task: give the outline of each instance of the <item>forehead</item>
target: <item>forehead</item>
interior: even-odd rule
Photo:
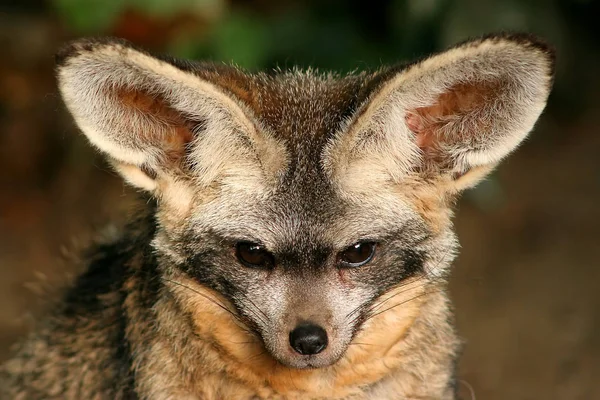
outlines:
[[[273,75],[260,74],[250,77],[250,89],[252,93],[250,104],[256,115],[280,137],[291,141],[301,138],[313,138],[326,136],[338,127],[341,122],[352,114],[360,103],[364,94],[368,79],[366,74],[340,76],[332,74],[321,75],[311,71],[292,71]]]
[[[203,67],[195,71],[199,76],[217,84],[231,94],[247,107],[255,119],[274,136],[286,143],[289,150],[298,158],[305,154],[313,156],[310,150],[319,150],[327,139],[339,129],[341,123],[352,115],[379,82],[375,77],[383,75],[382,71],[372,73],[366,72],[344,75],[307,70],[276,71],[270,74],[264,73],[251,74],[228,66],[218,66],[214,65],[210,68]]]
[[[357,99],[363,79],[353,76],[343,78],[332,76],[322,76],[307,72],[295,72],[271,76],[257,75],[253,81],[253,86],[255,99],[251,104],[254,111],[262,126],[274,135],[284,145],[289,156],[289,161],[278,191],[278,201],[288,205],[295,202],[297,209],[306,208],[305,212],[311,209],[328,210],[331,206],[333,193],[330,181],[321,168],[321,160],[324,148],[333,135],[340,130],[343,123],[355,110],[358,103]]]
[[[366,74],[341,76],[333,75],[323,75],[310,71],[294,71],[273,75],[255,75],[251,82],[254,99],[250,103],[260,123],[285,145],[289,158],[289,163],[271,201],[271,206],[280,214],[287,214],[288,220],[292,213],[295,217],[297,231],[316,231],[324,225],[330,224],[349,206],[339,195],[335,182],[323,171],[321,161],[325,147],[343,127],[344,123],[355,113],[367,94],[368,87]]]
[[[319,163],[325,146],[355,112],[366,97],[369,89],[369,79],[366,73],[355,75],[340,76],[332,74],[323,75],[312,71],[292,71],[272,75],[258,74],[250,77],[249,81],[248,94],[244,100],[248,105],[261,126],[285,145],[290,161],[287,173],[288,179],[304,177],[318,171]]]
[[[235,70],[218,74],[219,84],[231,92],[249,108],[261,128],[268,130],[284,147],[288,155],[288,164],[274,187],[268,188],[268,195],[242,187],[216,199],[209,214],[213,212],[220,214],[210,225],[217,224],[222,232],[228,235],[260,240],[267,243],[274,243],[306,241],[349,242],[393,228],[415,218],[410,208],[394,188],[382,188],[377,194],[349,196],[340,192],[340,186],[323,171],[321,161],[325,147],[344,126],[345,122],[355,113],[373,89],[372,76],[365,73],[345,76],[323,75],[308,71],[294,71],[277,74],[236,75]]]

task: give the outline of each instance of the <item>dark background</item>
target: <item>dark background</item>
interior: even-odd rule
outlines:
[[[53,52],[67,39],[88,35],[118,35],[153,50],[185,57],[232,61],[251,70],[298,65],[346,71],[417,57],[473,36],[504,29],[534,32],[557,46],[558,58],[556,85],[547,108],[530,139],[486,181],[463,196],[455,221],[464,248],[454,267],[451,288],[460,332],[467,342],[460,366],[461,390],[468,400],[470,387],[478,399],[600,399],[600,208],[600,133],[597,128],[600,108],[600,4],[590,0],[430,0],[344,1],[106,0],[0,1],[0,360],[7,356],[9,346],[23,333],[47,301],[48,291],[63,285],[74,272],[64,257],[110,221],[121,221],[135,196],[77,132],[58,98],[53,73]]]

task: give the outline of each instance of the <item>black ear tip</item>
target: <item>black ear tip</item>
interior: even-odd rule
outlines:
[[[491,35],[491,39],[495,37],[499,40],[503,40],[510,41],[523,46],[527,47],[531,47],[535,48],[545,54],[553,64],[556,57],[556,49],[552,45],[542,38],[536,35],[531,33],[517,32],[506,32],[496,35]]]
[[[60,48],[55,55],[55,63],[57,67],[61,67],[65,65],[68,59],[80,54],[79,50],[75,42],[70,42]]]
[[[94,37],[92,38],[83,38],[74,40],[67,43],[60,48],[55,55],[55,63],[57,67],[61,67],[67,63],[69,59],[76,57],[84,53],[92,52],[103,47],[133,47],[130,43],[122,39],[111,37]]]
[[[527,32],[517,32],[505,31],[498,33],[493,33],[483,36],[482,40],[510,41],[521,45],[537,47],[537,48],[545,50],[549,50],[551,46],[542,38],[534,34]]]

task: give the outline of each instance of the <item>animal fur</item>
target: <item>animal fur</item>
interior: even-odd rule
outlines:
[[[458,246],[451,226],[451,205],[461,191],[475,184],[524,140],[545,106],[553,77],[553,54],[547,45],[528,35],[496,35],[470,41],[416,63],[342,76],[306,71],[250,73],[228,66],[155,57],[118,39],[78,40],[66,46],[57,56],[59,86],[65,103],[81,130],[127,180],[147,194],[140,211],[118,237],[89,249],[84,260],[87,269],[0,370],[0,398],[21,399],[455,399],[455,364],[460,343],[455,333],[446,288],[446,276]],[[300,355],[290,349],[289,331],[304,320],[325,328],[330,342],[322,354]],[[244,266],[235,258],[235,245],[242,240],[261,244],[274,256],[275,266],[269,270]],[[376,242],[375,258],[361,267],[348,268],[341,266],[338,255],[355,242]]]

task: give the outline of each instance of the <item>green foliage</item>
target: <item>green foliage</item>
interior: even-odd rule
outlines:
[[[130,39],[145,47],[185,58],[232,62],[251,70],[297,65],[344,72],[356,69],[376,68],[382,64],[414,59],[465,39],[491,32],[506,31],[525,31],[540,35],[558,48],[557,80],[553,97],[564,99],[562,105],[553,113],[571,118],[578,114],[586,100],[580,93],[587,91],[589,81],[598,74],[596,64],[588,61],[596,58],[597,39],[592,36],[597,29],[593,0],[381,0],[368,2],[357,0],[307,0],[300,2],[269,0],[250,2],[219,0],[51,0],[59,16],[73,35],[109,35],[126,31],[130,27],[136,36]],[[129,26],[126,15],[143,16]],[[140,29],[140,24],[149,23],[148,29]]]
[[[564,99],[554,114],[576,115],[585,99],[582,95],[590,77],[597,74],[588,48],[581,44],[581,37],[572,34],[573,22],[587,19],[585,9],[591,9],[591,0],[385,0],[367,2],[356,0],[307,0],[303,2],[279,2],[275,0],[242,3],[223,0],[52,0],[58,14],[75,35],[111,35],[117,24],[128,27],[124,12],[140,14],[146,20],[164,27],[165,31],[156,32],[154,28],[146,29],[147,34],[157,36],[146,40],[150,47],[162,42],[160,50],[184,58],[232,62],[242,67],[253,70],[296,65],[343,71],[377,67],[382,64],[411,59],[474,36],[496,31],[526,31],[541,35],[559,48],[559,53],[571,55],[559,59],[557,83],[554,96]],[[468,198],[483,210],[491,210],[501,206],[504,201],[502,188],[496,177],[492,176],[468,194]],[[181,16],[188,16],[195,23],[186,25],[179,22]],[[575,57],[572,48],[586,52],[583,57]],[[568,70],[579,71],[569,75]]]
[[[223,6],[223,0],[52,0],[56,9],[65,22],[74,32],[82,34],[91,33],[96,33],[100,34],[109,32],[119,17],[127,10],[138,11],[144,14],[161,18],[170,17],[178,13],[213,14],[219,11]]]
[[[95,0],[86,1],[78,0],[54,0],[54,4],[60,14],[63,18],[74,31],[84,33],[108,31],[116,19],[123,12],[124,3],[116,0],[107,0],[109,1]]]
[[[181,12],[190,12],[196,14],[200,14],[211,13],[222,8],[223,4],[223,0],[129,0],[120,2],[124,4],[128,5],[133,9],[139,10],[151,15],[162,17],[168,17]],[[117,0],[111,0],[117,2]]]
[[[247,68],[259,68],[265,65],[268,59],[272,42],[269,38],[269,34],[267,27],[259,17],[247,12],[233,12],[219,24],[217,24],[212,34],[212,51],[216,59],[233,62]]]
[[[504,30],[526,30],[541,34],[556,42],[564,36],[560,13],[555,2],[546,0],[394,0],[367,2],[337,0],[278,3],[274,0],[261,2],[261,8],[246,6],[232,5],[224,0],[53,0],[58,13],[75,34],[108,34],[126,10],[136,12],[158,20],[168,20],[179,15],[192,15],[200,28],[178,31],[176,27],[165,34],[167,50],[183,57],[200,57],[233,62],[250,69],[297,64],[346,70],[367,66],[376,67],[381,63],[410,58],[485,32]]]
[[[125,10],[133,11],[158,19],[167,20],[177,15],[186,14],[195,16],[204,29],[164,33],[169,36],[168,49],[183,57],[199,56],[226,61],[233,61],[247,68],[263,68],[292,62],[320,67],[347,70],[366,65],[372,66],[417,55],[485,32],[503,30],[526,30],[540,33],[547,37],[561,36],[560,15],[554,2],[543,0],[395,0],[375,2],[371,5],[355,1],[330,0],[326,2],[312,1],[282,5],[273,2],[259,11],[246,7],[233,7],[223,0],[53,0],[59,14],[76,34],[108,34]],[[265,8],[274,9],[265,13]]]

